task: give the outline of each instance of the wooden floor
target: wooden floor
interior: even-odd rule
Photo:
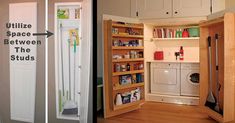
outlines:
[[[201,112],[201,111],[198,107],[194,106],[179,105],[150,102],[146,102],[146,103],[142,105],[142,107],[138,110],[127,113],[117,116],[105,119],[104,119],[100,117],[97,118],[98,123],[217,123],[217,122],[210,118],[205,114]]]

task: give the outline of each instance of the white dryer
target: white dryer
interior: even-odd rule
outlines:
[[[183,96],[199,96],[199,74],[200,76],[199,71],[199,63],[182,63],[181,66],[181,90],[180,94]]]
[[[178,63],[151,63],[151,93],[167,95],[180,95],[180,64]]]

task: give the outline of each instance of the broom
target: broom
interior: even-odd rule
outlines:
[[[208,39],[208,51],[209,63],[208,61],[209,67],[209,91],[205,105],[206,106],[207,106],[212,109],[214,110],[214,108],[216,104],[215,98],[212,91],[212,67],[211,52],[211,38],[209,35],[207,41]]]
[[[219,104],[219,93],[220,87],[219,78],[217,77],[219,77],[218,73],[219,75],[218,70],[219,70],[218,61],[218,34],[215,34],[216,48],[216,106],[214,108],[215,111],[221,114],[223,114],[223,111],[220,109]]]

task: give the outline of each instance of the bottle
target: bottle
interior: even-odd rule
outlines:
[[[120,93],[118,93],[116,97],[116,105],[122,105],[123,103],[122,102],[122,98]]]
[[[183,34],[182,32],[182,37],[189,37],[189,34],[187,29],[184,29]]]
[[[130,71],[130,65],[131,64],[127,63],[127,71]]]
[[[184,60],[184,53],[183,46],[181,46],[180,49],[179,53],[180,51],[180,60]]]
[[[179,36],[181,39],[182,35],[182,29],[179,29]]]

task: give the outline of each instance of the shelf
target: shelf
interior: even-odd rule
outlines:
[[[79,21],[81,19],[57,19],[60,21]]]
[[[155,41],[168,40],[199,40],[199,37],[190,37],[188,38],[153,38],[150,40]]]
[[[140,82],[140,83],[131,84],[125,85],[120,85],[116,87],[115,87],[112,89],[116,91],[119,90],[127,89],[137,87],[144,86],[144,82]]]
[[[143,70],[135,70],[133,71],[120,72],[113,72],[113,76],[123,75],[128,74],[142,73],[145,71]]]
[[[131,59],[116,59],[111,62],[126,62],[139,61],[144,61],[144,58],[135,58]]]
[[[133,47],[135,46],[130,47],[120,46],[113,46],[112,49],[115,50],[119,50],[132,49],[144,49],[144,47],[143,46]]]
[[[143,38],[145,36],[141,35],[132,35],[118,34],[112,34],[113,37],[119,37],[132,38]]]
[[[215,119],[220,122],[223,122],[223,116],[215,111],[214,111],[208,107],[204,106],[202,106],[202,110],[208,114],[208,115],[214,119]]]
[[[118,110],[126,108],[133,106],[138,105],[144,102],[143,98],[142,100],[140,100],[133,102],[125,104],[119,105],[118,106],[114,105],[114,110]]]
[[[117,27],[130,28],[143,29],[144,27],[143,26],[131,25],[117,24],[112,24],[112,27]]]

